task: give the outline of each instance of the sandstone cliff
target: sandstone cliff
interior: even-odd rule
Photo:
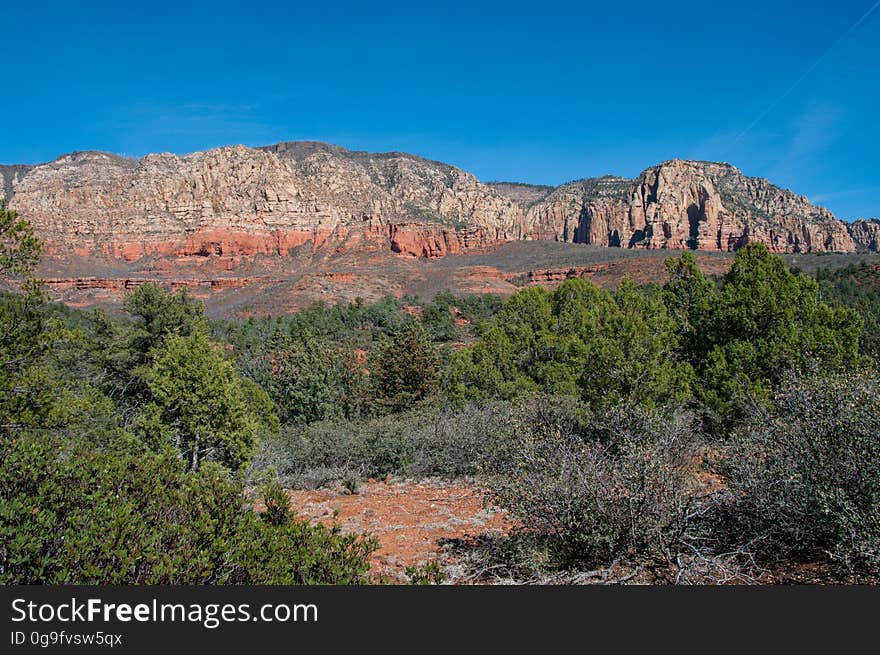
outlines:
[[[14,191],[14,185],[22,178],[23,178],[32,167],[27,165],[0,165],[0,195],[11,201]]]
[[[874,218],[872,219],[860,219],[851,224],[849,227],[850,234],[859,249],[877,252],[880,252],[880,218]]]
[[[635,248],[690,248],[728,252],[756,239],[781,252],[853,251],[857,243],[870,247],[873,222],[853,232],[826,210],[763,179],[749,178],[728,164],[673,160],[648,169],[634,180],[612,176],[577,181],[554,188],[501,182],[484,184],[463,169],[408,154],[355,152],[324,143],[290,142],[262,148],[228,147],[182,156],[158,153],[134,160],[100,152],[75,152],[38,167],[0,167],[11,205],[33,223],[51,255],[103,256],[131,261],[146,257],[283,255],[303,245],[320,250],[388,251],[404,256],[435,257],[516,239],[543,239]]]
[[[856,248],[845,225],[826,209],[812,205],[803,197],[777,187],[763,179],[746,177],[733,166],[718,163],[672,160],[646,170],[635,180],[612,177],[583,180],[564,185],[528,207],[526,222],[535,237],[613,246],[648,248],[689,248],[703,250],[731,251],[750,241],[762,241],[776,252],[852,251]]]
[[[47,241],[49,254],[70,249],[81,255],[102,254],[132,260],[151,255],[225,255],[282,254],[308,242],[319,247],[389,248],[397,253],[416,256],[436,256],[491,242],[521,237],[522,211],[514,202],[494,192],[464,170],[406,155],[354,153],[322,144],[281,144],[267,148],[228,147],[187,155],[157,154],[134,160],[99,152],[73,153],[32,169],[15,183],[13,205]]]

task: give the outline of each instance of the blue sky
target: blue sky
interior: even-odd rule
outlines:
[[[354,149],[408,151],[459,165],[480,177],[550,184],[609,173],[635,177],[646,166],[674,157],[729,161],[750,175],[763,176],[828,207],[844,219],[880,215],[880,9],[873,0],[696,2],[513,3],[277,2],[7,2],[1,11],[6,97],[0,105],[0,163],[38,163],[73,150],[97,149],[135,156],[158,151],[185,153],[226,144],[262,145],[284,140],[324,140]]]

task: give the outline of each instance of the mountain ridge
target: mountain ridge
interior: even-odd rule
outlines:
[[[777,252],[847,252],[877,249],[876,224],[868,220],[847,224],[807,198],[761,178],[745,176],[734,164],[674,158],[649,167],[633,179],[611,175],[577,180],[556,186],[497,181],[484,183],[460,167],[407,153],[354,151],[333,144],[311,141],[290,141],[258,147],[228,146],[182,155],[161,152],[134,159],[97,151],[77,151],[36,166],[0,166],[4,193],[47,243],[49,255],[66,252],[131,260],[156,256],[284,254],[307,243],[313,248],[386,250],[399,255],[434,257],[517,239],[542,239],[629,248],[689,248],[699,250],[732,251],[751,241],[760,240]]]

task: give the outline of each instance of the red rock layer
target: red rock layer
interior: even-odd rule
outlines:
[[[257,276],[251,277],[204,279],[181,279],[131,278],[85,277],[74,278],[54,277],[44,278],[44,282],[51,291],[85,290],[97,289],[115,291],[126,291],[149,282],[158,282],[163,286],[175,290],[182,288],[193,289],[204,289],[221,290],[246,287],[258,283],[269,283],[278,282],[267,277]]]
[[[71,153],[47,164],[3,173],[3,185],[13,190],[12,204],[47,243],[47,255],[101,256],[130,262],[144,258],[286,256],[291,250],[308,244],[313,249],[386,251],[408,257],[440,257],[519,238],[548,239],[616,247],[732,251],[751,241],[761,241],[777,252],[853,251],[858,243],[876,243],[874,223],[866,223],[854,232],[826,210],[763,179],[747,177],[729,164],[673,160],[645,170],[636,180],[614,177],[581,180],[552,189],[499,184],[487,186],[462,169],[400,153],[358,153],[325,144],[291,143],[260,149],[235,146],[187,155],[157,154],[134,160],[98,152]]]

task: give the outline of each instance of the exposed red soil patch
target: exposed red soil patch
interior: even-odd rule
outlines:
[[[604,288],[616,288],[624,277],[628,277],[638,284],[663,283],[669,278],[665,266],[665,258],[654,256],[638,257],[626,258],[591,267],[595,271],[587,275],[597,285]],[[728,271],[733,262],[733,256],[727,257],[712,254],[694,253],[699,269],[706,275],[722,275]],[[670,251],[668,257],[678,257],[682,253]]]
[[[482,534],[507,532],[512,526],[503,513],[484,504],[486,489],[464,482],[390,482],[368,481],[354,494],[334,490],[290,491],[291,506],[300,516],[328,525],[336,521],[345,532],[370,532],[378,537],[381,548],[372,556],[372,572],[387,576],[393,581],[406,581],[405,568],[438,559],[441,540],[474,537]]]

